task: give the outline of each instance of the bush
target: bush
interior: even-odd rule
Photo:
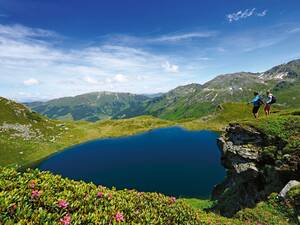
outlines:
[[[0,168],[0,221],[4,224],[100,224],[115,224],[119,223],[130,224],[201,224],[198,212],[182,201],[177,201],[174,197],[169,197],[156,193],[145,193],[132,190],[120,190],[110,189],[90,183],[79,182],[63,178],[53,175],[48,172],[41,172],[37,170],[30,170],[25,173],[18,172],[14,169]]]

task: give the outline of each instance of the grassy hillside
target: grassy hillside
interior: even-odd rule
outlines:
[[[283,82],[285,81],[278,83],[273,89],[273,91],[275,95],[278,99],[278,103],[277,105],[283,108],[299,108],[300,106],[300,81],[294,82]]]
[[[294,224],[289,219],[290,214],[288,210],[287,206],[276,200],[273,195],[269,201],[260,204],[255,208],[242,211],[235,218],[231,219],[225,218],[212,213],[207,213],[201,209],[189,206],[185,200],[179,200],[156,193],[149,193],[137,192],[133,190],[120,190],[110,189],[90,183],[78,182],[56,176],[46,172],[40,172],[37,170],[30,170],[25,173],[20,173],[13,169],[4,168],[0,168],[0,218],[2,224],[86,224],[157,224],[168,225],[178,224],[182,225],[187,224],[191,225],[210,224],[227,224],[237,225],[248,224],[253,225],[262,224],[277,225]]]
[[[90,140],[98,138],[116,137],[130,135],[146,131],[154,128],[170,126],[174,123],[149,116],[143,116],[135,118],[123,120],[105,120],[94,123],[86,122],[65,122],[47,119],[31,111],[22,105],[1,97],[0,102],[0,116],[0,166],[10,165],[11,164],[28,165],[46,157],[55,152],[70,146]]]
[[[90,93],[81,95],[73,97],[67,97],[51,100],[47,102],[41,102],[25,103],[35,111],[42,114],[54,119],[77,120],[95,121],[103,119],[114,118],[116,119],[121,118],[127,118],[143,114],[143,102],[151,98],[149,98],[143,95],[138,95],[127,93],[99,92]]]

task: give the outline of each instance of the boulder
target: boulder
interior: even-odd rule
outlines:
[[[293,187],[300,186],[300,182],[295,180],[292,180],[288,182],[280,192],[279,195],[280,197],[285,198],[287,194]]]

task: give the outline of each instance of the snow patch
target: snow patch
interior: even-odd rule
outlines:
[[[211,101],[214,102],[212,101],[216,101],[215,100],[218,95],[218,93],[216,93],[216,94]]]

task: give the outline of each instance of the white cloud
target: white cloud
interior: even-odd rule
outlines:
[[[256,8],[251,8],[253,9],[245,9],[244,11],[240,10],[237,12],[229,14],[226,15],[227,20],[231,23],[231,22],[238,21],[238,20],[247,18],[253,16],[263,17],[267,15],[267,10],[265,10],[261,12],[255,12],[256,10]]]
[[[119,82],[127,82],[128,80],[128,79],[125,75],[121,74],[118,74],[114,76],[113,79],[114,81]]]
[[[29,79],[23,81],[23,84],[27,86],[38,85],[40,83],[37,79],[33,78],[29,78]]]
[[[216,32],[215,32],[209,31],[211,32],[192,32],[188,33],[174,34],[165,35],[155,38],[150,39],[150,41],[155,42],[174,42],[181,41],[189,39],[198,38],[206,38],[211,37],[216,35]]]
[[[261,12],[256,14],[257,16],[262,17],[266,16],[267,14],[267,10],[265,10]]]
[[[98,84],[98,81],[94,78],[90,76],[84,76],[83,79],[84,81],[90,84]]]
[[[109,35],[104,38],[107,38],[109,42],[112,42],[118,44],[134,45],[132,44],[138,45],[165,44],[175,44],[186,41],[195,40],[206,38],[210,38],[215,36],[219,33],[216,31],[213,30],[209,31],[203,31],[183,32],[179,32],[160,35],[154,36],[148,37],[150,36],[143,37],[127,35],[121,35],[119,34]]]
[[[224,37],[220,44],[224,48],[228,51],[229,48],[231,53],[238,52],[251,52],[260,49],[268,48],[277,45],[286,43],[286,40],[290,38],[296,33],[292,32],[299,27],[299,24],[289,23],[284,23],[270,26],[266,26],[259,28],[247,29],[247,30],[232,34]]]
[[[165,62],[161,65],[162,67],[163,68],[164,68],[166,72],[174,73],[178,73],[179,71],[179,66],[174,64],[170,64],[170,63],[171,62],[167,61]]]
[[[59,35],[55,32],[47,30],[36,28],[32,28],[26,27],[22,25],[17,24],[13,25],[4,25],[0,24],[0,35],[4,35],[11,38],[15,39],[20,38],[37,38],[54,37],[58,37]]]

